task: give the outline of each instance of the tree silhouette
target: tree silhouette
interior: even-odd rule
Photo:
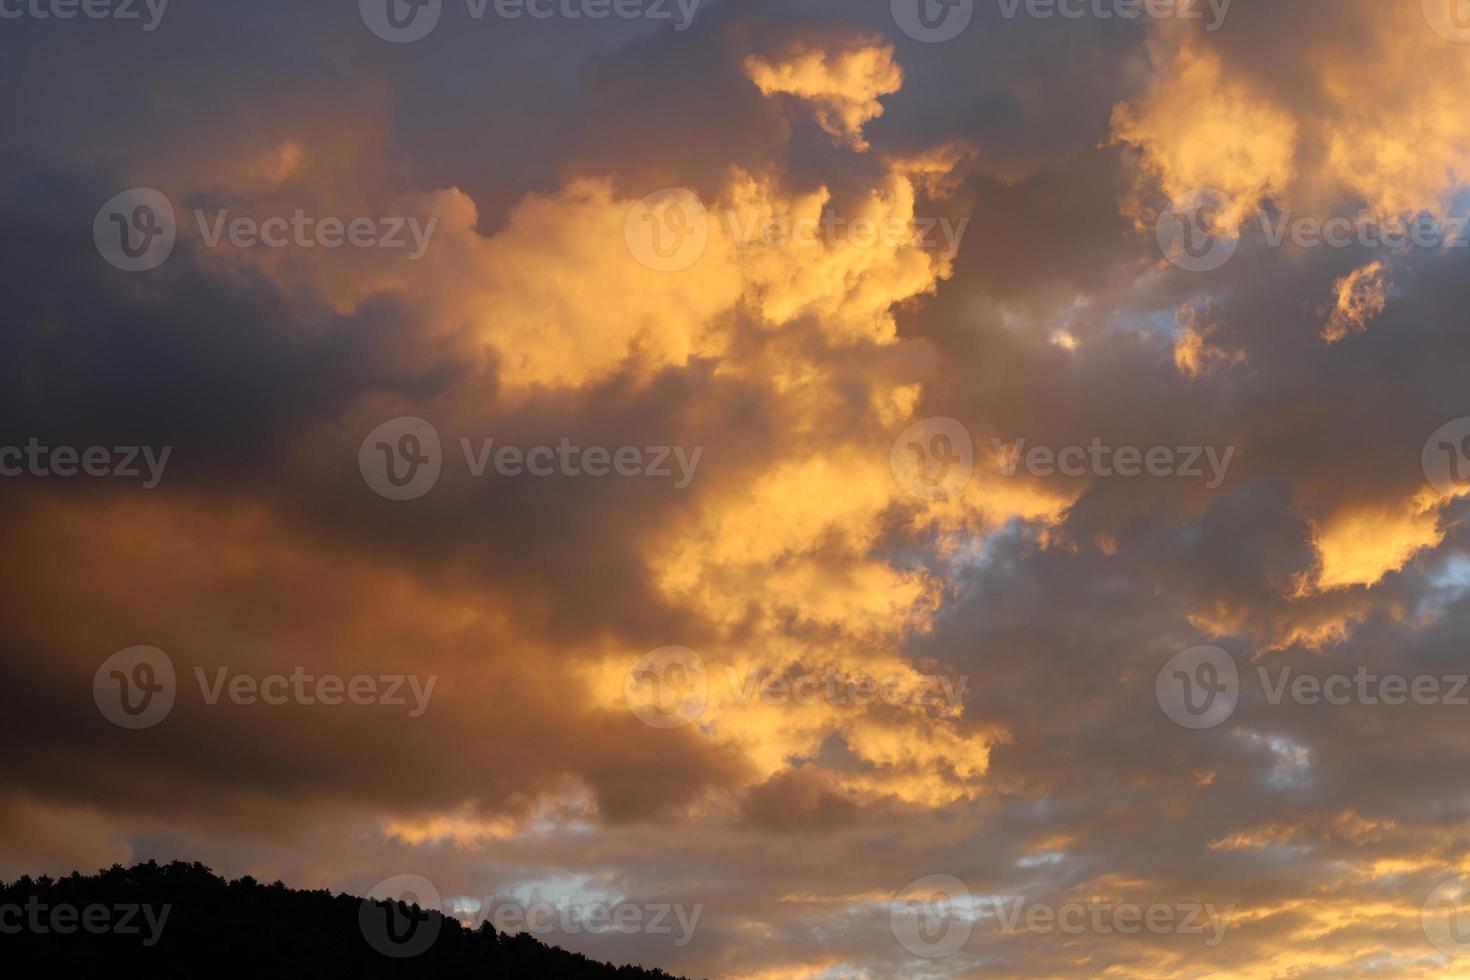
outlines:
[[[87,877],[75,872],[59,880],[26,877],[0,887],[0,961],[10,976],[194,978],[213,975],[246,975],[261,978],[304,976],[370,978],[551,977],[584,980],[676,979],[661,970],[609,965],[544,943],[524,932],[514,936],[499,934],[487,923],[474,930],[439,912],[380,902],[366,906],[363,898],[321,890],[296,890],[278,881],[265,886],[249,876],[227,882],[200,863],[173,862],[163,866],[152,861],[129,868],[116,865]],[[431,945],[418,955],[398,959],[380,952],[366,939],[361,923],[378,910],[406,935],[413,928],[437,929]],[[81,926],[88,906],[105,906],[111,925],[120,925],[122,906],[151,906],[157,920],[164,905],[170,907],[161,929],[153,928],[140,912],[132,917],[133,934]],[[49,909],[71,907],[71,931],[58,931],[49,919]],[[28,907],[41,908],[42,929],[31,928]]]

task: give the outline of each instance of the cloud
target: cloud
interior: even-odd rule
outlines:
[[[810,103],[817,122],[828,134],[858,150],[869,149],[862,132],[864,125],[884,113],[878,97],[895,93],[902,85],[903,73],[894,61],[892,46],[871,42],[856,41],[830,50],[814,50],[798,45],[771,58],[754,55],[747,58],[746,67],[751,80],[765,96],[789,95]]]
[[[1323,332],[1323,337],[1329,344],[1338,341],[1351,334],[1366,331],[1371,320],[1383,312],[1387,304],[1390,277],[1382,262],[1375,262],[1358,269],[1336,283],[1336,305],[1332,308]]]
[[[1444,780],[1466,764],[1459,708],[1271,704],[1256,672],[1463,674],[1464,496],[1428,485],[1425,440],[1464,410],[1466,267],[1457,250],[1275,247],[1253,231],[1255,215],[1448,215],[1462,190],[1464,51],[1433,32],[1413,4],[1238,5],[1216,33],[1186,22],[1005,18],[987,7],[953,43],[926,46],[901,34],[887,2],[710,4],[681,32],[646,23],[461,21],[412,46],[385,46],[354,15],[268,2],[249,11],[194,10],[142,50],[21,24],[0,76],[25,92],[0,140],[21,162],[0,178],[10,327],[0,338],[0,445],[172,445],[169,474],[156,490],[50,477],[5,478],[1,724],[19,752],[0,809],[7,875],[178,856],[301,886],[366,889],[389,872],[418,869],[449,895],[598,893],[706,906],[694,943],[676,948],[656,935],[556,935],[577,950],[700,976],[1439,976],[1446,967],[1419,924],[1423,900],[1460,864],[1465,808]],[[1010,935],[987,911],[954,957],[919,963],[892,935],[893,903],[911,881],[952,874],[977,898],[1235,905],[1218,947],[1173,934]],[[436,674],[429,711],[206,703],[193,671],[288,672]],[[436,229],[420,260],[389,250],[209,247],[193,211],[259,220],[300,209],[324,216],[414,216]],[[97,205],[135,183],[158,187],[175,203],[185,233],[163,268],[132,276],[103,264],[87,238]],[[497,446],[676,447],[701,453],[691,480],[472,472],[489,439]],[[183,682],[178,705],[156,730],[109,726],[91,699],[92,675],[106,656],[136,642],[167,650]],[[1184,733],[1158,708],[1155,680],[1174,653],[1207,642],[1235,657],[1244,691],[1224,727]],[[1203,185],[1234,196],[1239,248],[1221,269],[1191,273],[1162,261],[1151,220],[1167,201]],[[420,500],[386,501],[365,484],[355,456],[366,434],[400,415],[429,420],[444,446],[440,481]],[[692,724],[656,730],[628,708],[628,672],[646,652],[673,644],[696,651],[709,687]],[[1230,459],[1219,479],[1007,467],[1020,442],[1054,451],[1097,444]],[[969,436],[975,459],[947,499],[930,499],[894,471],[894,443],[915,423],[939,417]],[[854,699],[864,679],[955,697]],[[129,79],[125,99],[82,98],[101,75]]]

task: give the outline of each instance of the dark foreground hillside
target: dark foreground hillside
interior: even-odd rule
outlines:
[[[263,885],[248,877],[227,882],[199,863],[147,864],[125,869],[117,866],[92,876],[73,875],[59,880],[23,878],[0,886],[0,968],[7,976],[194,978],[214,976],[400,978],[537,977],[597,980],[671,979],[667,973],[630,966],[614,967],[542,943],[525,932],[515,936],[497,934],[488,923],[473,931],[440,914],[328,892],[294,890],[281,884]]]

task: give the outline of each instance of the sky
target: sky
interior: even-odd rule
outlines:
[[[1458,0],[338,0],[331,3],[0,0],[0,268],[0,603],[0,878],[177,858],[292,886],[399,895],[614,962],[749,980],[1005,977],[1253,978],[1470,977],[1470,381],[1469,6]]]

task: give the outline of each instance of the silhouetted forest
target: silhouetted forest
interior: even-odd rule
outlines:
[[[0,970],[13,977],[98,977],[201,978],[210,976],[399,978],[521,977],[679,980],[661,971],[605,964],[543,943],[525,932],[514,936],[499,934],[487,923],[474,931],[437,912],[386,903],[367,903],[361,897],[262,884],[249,877],[226,882],[200,863],[148,863],[125,869],[116,865],[93,876],[74,874],[58,880],[26,877],[0,885]],[[408,948],[416,937],[433,936],[432,944],[416,956],[386,956],[366,938],[369,930],[384,930]],[[32,915],[44,924],[39,930],[31,926]],[[73,910],[54,918],[57,909]]]

